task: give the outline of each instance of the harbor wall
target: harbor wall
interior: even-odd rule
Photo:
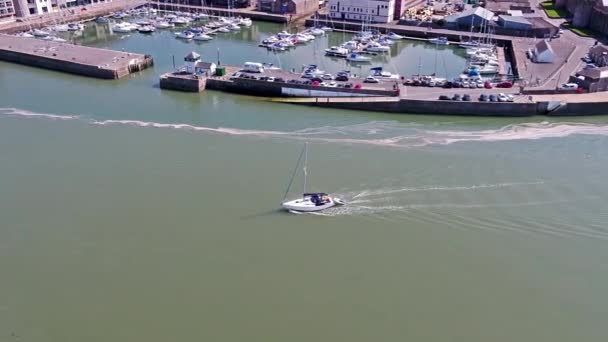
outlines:
[[[206,85],[206,78],[201,77],[197,77],[193,75],[180,75],[166,74],[160,76],[160,88],[163,89],[180,91],[191,92],[199,92],[205,89]]]
[[[401,99],[398,101],[371,101],[367,102],[361,101],[325,101],[321,98],[316,101],[304,102],[289,102],[295,104],[304,104],[314,106],[343,109],[370,111],[380,111],[392,113],[413,114],[457,115],[464,116],[486,116],[519,117],[538,115],[538,107],[537,103],[496,103],[474,102],[450,101],[424,100]]]
[[[551,116],[583,116],[604,115],[608,115],[608,102],[586,102],[574,103],[563,103],[555,109],[546,113],[546,115]]]
[[[281,97],[286,95],[282,88],[321,91],[330,91],[351,94],[354,96],[396,96],[394,91],[368,89],[338,88],[334,87],[324,87],[278,82],[271,82],[238,78],[229,80],[227,79],[210,77],[206,80],[206,89],[217,90],[251,95],[271,97]]]
[[[129,75],[129,70],[126,68],[114,69],[116,70],[98,68],[97,66],[87,65],[65,60],[54,59],[46,56],[29,54],[6,50],[0,50],[0,60],[36,67],[86,76],[104,79],[114,79]]]

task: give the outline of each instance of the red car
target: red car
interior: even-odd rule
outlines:
[[[512,88],[513,84],[510,82],[503,82],[498,84],[495,86],[498,88]]]
[[[489,82],[485,82],[484,84],[484,88],[487,89],[492,89],[493,87],[491,83]]]

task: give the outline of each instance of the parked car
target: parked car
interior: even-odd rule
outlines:
[[[509,82],[501,82],[503,83],[499,83],[495,86],[498,88],[511,88],[513,87],[513,83]]]
[[[372,76],[369,76],[365,78],[364,83],[379,83],[379,80]]]
[[[514,96],[511,94],[506,94],[507,100],[507,102],[514,102]]]
[[[348,88],[346,89],[351,88],[353,87],[352,83],[345,83],[344,86],[344,88]]]
[[[588,63],[588,65],[587,63],[583,69],[586,70],[593,69],[597,69],[598,67],[597,65],[592,63]]]
[[[458,94],[454,94],[452,98],[453,101],[459,101],[461,100],[461,96]]]
[[[485,83],[484,81],[483,87],[486,89],[491,89],[493,88],[492,83],[491,83],[487,81]]]
[[[490,101],[489,100],[489,99],[488,95],[484,94],[481,94],[479,97],[479,101],[486,102]]]
[[[471,101],[471,96],[468,94],[464,94],[462,97],[462,101]]]
[[[489,97],[489,101],[492,102],[498,102],[498,97],[496,95],[492,94]]]
[[[267,76],[266,81],[270,82],[274,82],[275,80],[275,78],[273,77],[268,77]]]
[[[560,89],[565,90],[577,90],[579,88],[578,84],[574,83],[565,83],[567,84],[562,84],[560,87]]]
[[[447,81],[449,82],[445,82],[445,85],[444,83],[443,88],[449,89],[453,88],[453,84],[454,86],[453,82]]]
[[[278,82],[284,82],[286,81],[282,78],[280,77],[278,77],[273,81]]]
[[[451,100],[449,96],[445,95],[440,95],[439,98],[439,100],[447,101]]]
[[[336,82],[332,80],[332,81],[329,82],[328,86],[331,87],[336,87],[337,85],[337,83]]]
[[[321,77],[324,80],[334,80],[334,78],[332,74],[327,73],[325,74]]]
[[[581,60],[586,63],[592,63],[593,61],[588,55],[583,57],[582,56]]]
[[[336,77],[335,80],[338,81],[344,82],[349,80],[348,76],[344,75],[340,75]]]
[[[499,95],[498,93],[498,101],[501,102],[508,102],[508,98],[507,97],[504,93],[500,93]]]
[[[314,77],[310,79],[311,82],[315,82],[322,83],[323,81],[323,79],[318,77]]]

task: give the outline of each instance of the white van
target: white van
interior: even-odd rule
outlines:
[[[260,73],[264,71],[264,67],[263,64],[259,63],[249,62],[245,62],[244,65],[243,70],[247,72]]]

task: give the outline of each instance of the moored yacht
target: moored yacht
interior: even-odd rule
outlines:
[[[363,63],[370,62],[372,58],[364,56],[357,53],[350,53],[346,58],[348,61],[353,62],[361,62]]]
[[[428,40],[431,43],[438,45],[449,45],[449,42],[447,37],[435,37],[437,38],[432,38]]]

